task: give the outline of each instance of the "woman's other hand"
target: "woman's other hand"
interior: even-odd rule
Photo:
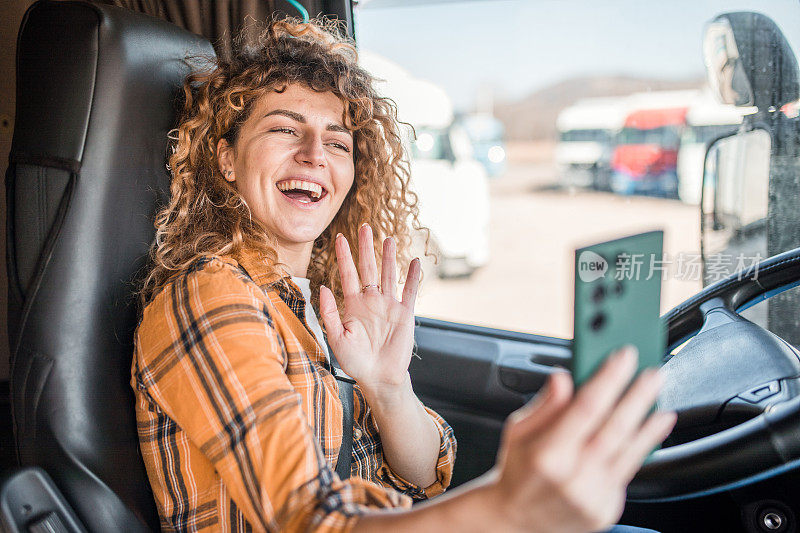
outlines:
[[[651,450],[669,434],[677,420],[674,413],[662,412],[650,413],[663,379],[656,370],[646,370],[627,388],[637,366],[635,349],[624,349],[611,356],[598,373],[574,394],[570,377],[566,372],[552,375],[546,388],[531,402],[511,415],[505,424],[496,466],[484,475],[432,501],[418,505],[404,513],[364,515],[354,530],[361,532],[396,530],[432,530],[446,523],[450,529],[467,532],[493,531],[582,533],[606,530],[618,520],[624,507],[627,486]]]
[[[511,522],[512,529],[524,530],[535,523],[535,531],[595,531],[607,528],[619,518],[624,507],[626,488],[648,455],[671,431],[676,421],[675,413],[668,412],[650,413],[662,384],[662,375],[654,369],[646,370],[626,389],[637,368],[636,348],[625,348],[612,355],[597,374],[574,395],[569,374],[559,373],[552,375],[545,390],[534,400],[510,416],[505,426],[498,460],[487,487],[496,504]]]
[[[329,344],[343,370],[358,382],[361,387],[370,397],[392,396],[408,389],[409,382],[408,369],[412,353],[414,330],[414,308],[421,271],[419,260],[415,258],[410,264],[401,300],[395,297],[397,281],[396,266],[396,244],[392,238],[384,239],[382,269],[379,277],[373,245],[373,233],[369,225],[363,224],[359,230],[359,265],[357,271],[346,238],[340,234],[336,238],[335,247],[344,297],[344,307],[340,316],[333,294],[324,285],[320,290],[320,313],[326,329]]]

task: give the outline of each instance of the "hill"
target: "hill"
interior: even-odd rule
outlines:
[[[690,89],[699,88],[705,84],[705,78],[698,78],[683,80],[664,80],[617,76],[595,76],[569,79],[538,90],[521,99],[515,101],[497,102],[494,107],[494,114],[505,126],[507,140],[514,141],[543,140],[554,139],[556,134],[555,125],[559,112],[580,99],[588,97],[622,96],[637,92]]]

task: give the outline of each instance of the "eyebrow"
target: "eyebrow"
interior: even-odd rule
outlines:
[[[305,116],[299,113],[290,110],[282,109],[275,109],[265,114],[264,117],[279,115],[285,116],[297,122],[305,124],[307,121]],[[339,132],[348,134],[352,136],[352,132],[340,124],[332,123],[327,125],[326,130],[329,131]]]

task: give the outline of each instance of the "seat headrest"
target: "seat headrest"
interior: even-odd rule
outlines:
[[[48,471],[90,530],[158,529],[158,520],[139,450],[129,378],[137,313],[134,279],[145,265],[148,248],[154,237],[153,219],[158,206],[169,198],[169,178],[164,165],[168,131],[174,127],[181,83],[189,71],[187,56],[214,55],[209,41],[163,21],[120,8],[86,2],[37,2],[25,13],[18,40],[16,121],[7,178],[9,303],[9,333],[12,352],[12,400],[18,456],[23,465],[39,465]]]

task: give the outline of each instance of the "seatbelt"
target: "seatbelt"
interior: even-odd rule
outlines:
[[[353,385],[354,381],[341,370],[332,352],[329,347],[330,358],[334,377],[336,378],[339,390],[339,396],[342,406],[342,440],[335,470],[341,480],[350,478],[352,459],[354,404]]]

